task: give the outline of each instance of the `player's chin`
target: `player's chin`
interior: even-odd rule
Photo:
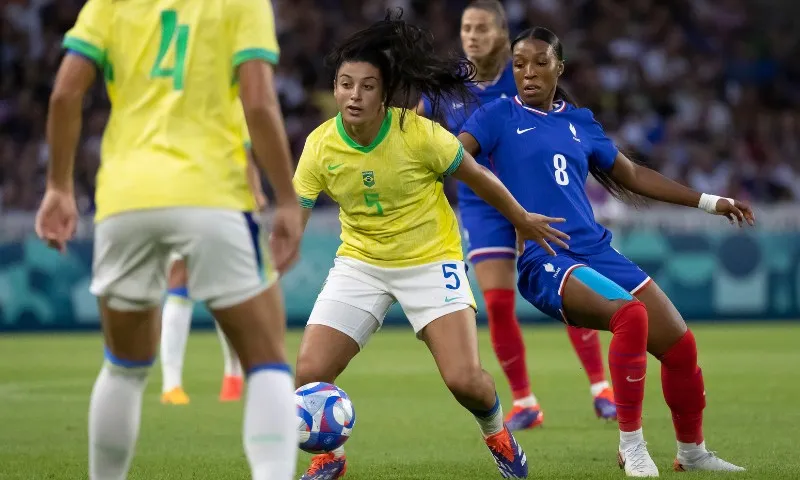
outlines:
[[[525,89],[518,92],[520,97],[525,104],[530,105],[539,105],[543,103],[543,97],[542,90],[538,89],[534,90],[529,90]]]

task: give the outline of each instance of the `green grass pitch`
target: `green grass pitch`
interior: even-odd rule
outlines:
[[[346,480],[412,479],[417,480],[500,478],[472,419],[451,397],[439,379],[430,355],[409,329],[388,329],[378,334],[337,383],[351,395],[358,415],[353,437],[348,443],[349,469]],[[736,479],[800,479],[800,381],[800,324],[707,324],[695,326],[707,386],[706,433],[708,446],[725,458],[749,468]],[[88,396],[101,362],[101,337],[96,334],[0,337],[0,479],[86,479]],[[130,479],[247,479],[248,473],[241,445],[241,404],[220,404],[217,400],[222,361],[214,333],[194,332],[189,342],[184,381],[192,403],[186,407],[170,407],[159,404],[160,369],[155,366],[144,400],[142,429]],[[593,417],[587,381],[561,327],[525,328],[532,384],[546,415],[543,429],[518,433],[517,438],[526,449],[533,479],[617,479],[625,477],[616,465],[617,432],[614,425],[601,422]],[[671,421],[661,395],[658,362],[652,361],[647,386],[644,425],[650,450],[664,477],[717,478],[721,475],[673,473],[670,469],[675,450]],[[487,331],[480,332],[483,362],[494,377],[507,408],[510,393],[491,351]],[[296,352],[300,331],[290,332],[289,352]],[[308,455],[301,453],[297,472],[307,465]]]

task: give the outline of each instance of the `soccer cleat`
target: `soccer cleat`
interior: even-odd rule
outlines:
[[[617,419],[617,412],[613,392],[610,388],[605,388],[601,393],[594,397],[593,403],[595,412],[598,418],[610,421]]]
[[[221,389],[219,396],[219,400],[222,402],[229,402],[238,401],[241,399],[243,387],[243,378],[239,376],[224,376]]]
[[[329,453],[314,456],[310,466],[300,480],[334,480],[342,477],[346,474],[347,465],[345,455],[337,459],[333,453]]]
[[[167,392],[162,393],[161,400],[161,404],[176,405],[186,405],[190,403],[190,399],[182,387],[176,387],[171,390]]]
[[[628,477],[659,477],[659,472],[648,451],[646,446],[646,442],[642,441],[624,450],[618,450],[618,463],[620,468],[623,469]]]
[[[538,405],[531,407],[524,407],[516,405],[512,409],[506,416],[505,423],[510,432],[534,428],[541,425],[543,421],[543,413]]]
[[[684,458],[676,458],[673,465],[673,470],[677,472],[696,471],[708,471],[741,472],[747,469],[733,464],[717,457],[715,452],[706,451],[697,458],[690,461]]]
[[[500,432],[484,439],[493,457],[500,473],[503,478],[528,478],[528,468],[526,455],[507,427]]]

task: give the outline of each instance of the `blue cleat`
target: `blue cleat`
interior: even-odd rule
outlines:
[[[598,418],[610,421],[617,419],[617,411],[612,390],[610,388],[606,388],[599,394],[595,397],[593,403],[596,414]]]
[[[333,453],[329,453],[314,456],[309,468],[299,480],[332,480],[340,478],[344,476],[347,468],[346,457],[336,458]]]
[[[526,456],[521,447],[507,427],[500,432],[485,439],[487,446],[491,452],[500,473],[503,478],[528,478],[528,468]]]
[[[514,406],[507,416],[506,415],[505,423],[508,429],[513,432],[516,431],[528,429],[532,429],[542,424],[544,417],[543,413],[538,405],[531,407]]]

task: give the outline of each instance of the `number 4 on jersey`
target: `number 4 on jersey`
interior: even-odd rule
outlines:
[[[151,78],[160,78],[164,77],[173,79],[173,88],[176,90],[182,90],[184,85],[184,73],[189,34],[189,25],[178,25],[178,16],[176,11],[172,10],[166,10],[161,12],[161,37],[158,55],[151,71]],[[165,58],[173,44],[175,49],[174,58],[174,66],[168,67],[163,65]]]

